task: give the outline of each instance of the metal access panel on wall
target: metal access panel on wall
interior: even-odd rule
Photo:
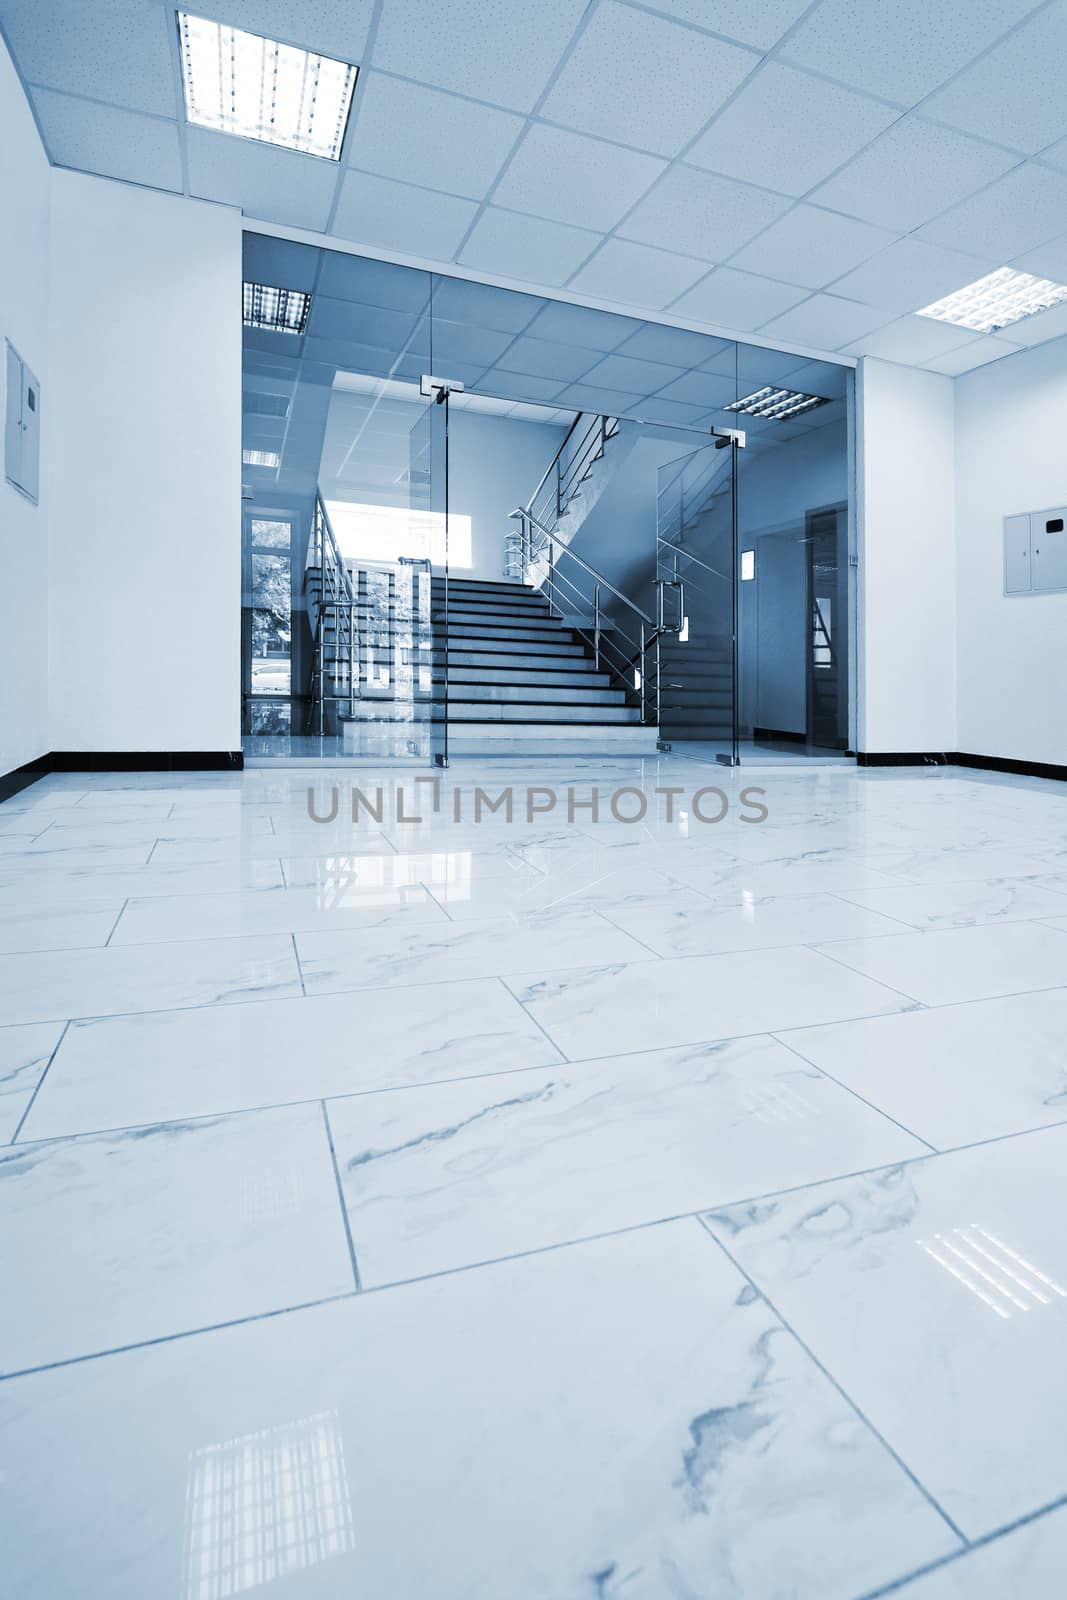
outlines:
[[[1043,511],[1015,514],[1004,518],[1004,592],[1010,596],[1067,591],[1067,507],[1055,507]]]
[[[4,447],[5,474],[7,481],[36,504],[39,492],[40,420],[41,401],[40,386],[36,377],[9,341],[6,347],[6,381]]]

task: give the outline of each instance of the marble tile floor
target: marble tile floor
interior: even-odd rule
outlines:
[[[1067,1555],[1067,1374],[1067,813],[1062,785],[955,769],[879,770],[803,763],[730,772],[680,757],[455,762],[434,790],[425,773],[359,769],[52,776],[0,805],[0,1397],[0,1533],[5,1589],[22,1600],[216,1597],[262,1590],[293,1600],[597,1600],[1054,1600]],[[509,787],[515,808],[473,818],[473,790]],[[351,817],[352,784],[385,792],[383,815]],[[741,791],[757,787],[767,817],[754,822]]]

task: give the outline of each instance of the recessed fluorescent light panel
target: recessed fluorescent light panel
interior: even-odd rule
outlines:
[[[1067,286],[1009,268],[1002,267],[921,310],[916,314],[963,327],[978,333],[994,333],[1027,317],[1047,309],[1067,299]]]
[[[274,469],[278,469],[280,465],[280,454],[275,451],[248,449],[243,449],[243,464]]]
[[[178,17],[186,110],[190,124],[265,142],[338,162],[358,69],[353,65],[264,38],[221,23],[179,12]]]
[[[725,410],[767,419],[780,420],[795,418],[827,403],[826,398],[786,389],[766,386],[726,406]]]
[[[311,299],[310,295],[305,292],[247,282],[243,283],[243,320],[245,326],[301,335],[306,327]]]

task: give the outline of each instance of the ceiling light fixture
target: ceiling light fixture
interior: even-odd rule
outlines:
[[[247,449],[243,449],[243,464],[252,465],[277,470],[280,466],[280,455],[278,451]]]
[[[300,291],[247,282],[243,283],[243,320],[246,327],[298,334],[302,334],[306,328],[311,300],[310,294]]]
[[[180,12],[178,18],[186,112],[191,124],[263,142],[339,162],[358,67],[215,22]]]
[[[766,386],[726,406],[725,410],[767,419],[782,420],[793,418],[828,403],[826,398],[786,389]]]
[[[1067,299],[1067,286],[1003,266],[919,311],[918,315],[963,327],[982,334],[991,334],[1055,305]]]

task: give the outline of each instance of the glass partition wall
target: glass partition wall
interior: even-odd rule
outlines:
[[[423,765],[455,755],[581,749],[671,750],[715,762],[832,758],[849,749],[851,619],[847,369],[773,350],[251,233],[245,236],[242,654],[243,726],[246,760]]]

